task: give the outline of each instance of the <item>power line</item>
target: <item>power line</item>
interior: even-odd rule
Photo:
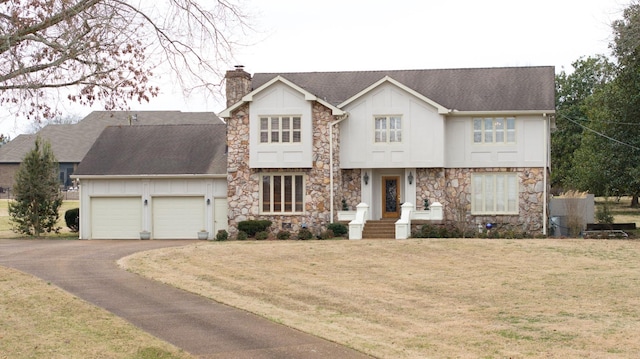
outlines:
[[[596,134],[597,135],[605,138],[614,142],[631,148],[635,150],[639,150],[640,152],[640,148],[613,138],[602,133],[592,129],[564,115],[559,115],[563,118],[581,127],[586,130]]]

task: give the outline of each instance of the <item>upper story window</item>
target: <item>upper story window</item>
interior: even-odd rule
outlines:
[[[383,143],[402,142],[402,120],[401,116],[375,116],[375,143]]]
[[[493,143],[497,144],[512,143],[516,143],[515,130],[515,117],[508,117],[504,118],[500,117],[501,118],[473,118],[473,139],[474,143]]]
[[[264,116],[260,118],[260,143],[297,143],[301,142],[301,116]]]

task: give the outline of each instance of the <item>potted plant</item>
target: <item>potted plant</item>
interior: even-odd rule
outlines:
[[[209,235],[209,232],[203,229],[202,229],[197,233],[199,241],[200,240],[204,240],[208,239]]]

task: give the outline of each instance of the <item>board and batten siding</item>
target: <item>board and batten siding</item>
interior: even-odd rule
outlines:
[[[249,139],[250,143],[250,157],[249,164],[251,168],[312,168],[312,153],[313,135],[312,120],[312,102],[306,100],[303,94],[282,83],[275,83],[254,97],[251,106],[249,125],[250,129]],[[301,141],[297,143],[260,143],[260,117],[268,117],[271,116],[301,116]]]
[[[444,167],[444,118],[435,107],[416,97],[391,83],[384,83],[353,103],[346,106],[344,110],[349,113],[348,119],[340,123],[340,165],[342,169],[359,168],[409,168]],[[402,130],[402,141],[395,143],[375,143],[374,138],[375,124],[373,119],[377,116],[401,116]]]
[[[203,215],[198,214],[198,221],[189,224],[189,235],[184,232],[170,232],[164,227],[160,226],[161,232],[159,237],[166,238],[177,235],[181,238],[195,238],[197,231],[204,229],[210,232],[210,237],[215,235],[214,230],[221,229],[226,229],[226,224],[220,223],[214,226],[214,218],[220,218],[220,214],[216,217],[215,208],[221,208],[225,206],[219,202],[220,197],[226,199],[227,191],[226,178],[174,178],[152,179],[147,178],[139,179],[111,179],[81,178],[80,197],[80,239],[109,238],[108,228],[113,228],[113,238],[130,238],[132,231],[129,221],[125,221],[129,227],[126,236],[118,234],[116,228],[119,224],[109,216],[103,214],[119,210],[118,203],[127,205],[127,212],[134,201],[138,203],[140,215],[138,233],[142,230],[150,231],[153,239],[154,217],[154,208],[164,210],[164,214],[159,217],[155,217],[156,222],[161,216],[163,221],[171,221],[167,225],[182,226],[179,212],[173,216],[167,214],[167,202],[174,203],[183,203],[175,207],[175,212],[180,211],[183,205],[189,209],[189,213],[200,211]],[[94,236],[95,228],[99,228],[99,237]],[[97,217],[94,208],[97,202],[97,211],[101,211]],[[156,198],[160,205],[153,206]],[[116,199],[120,201],[113,201],[109,199]]]
[[[446,150],[445,167],[450,168],[517,167],[523,168],[540,167],[545,167],[545,134],[546,128],[545,123],[546,119],[542,116],[528,115],[513,115],[516,119],[516,140],[514,144],[474,144],[473,139],[473,117],[450,117],[445,120],[446,136]],[[504,115],[486,115],[485,117],[508,117]]]

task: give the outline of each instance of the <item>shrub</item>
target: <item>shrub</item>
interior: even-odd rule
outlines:
[[[70,209],[65,212],[65,221],[67,226],[71,231],[72,232],[78,232],[79,230],[79,208],[72,208],[74,209]]]
[[[346,225],[342,223],[332,223],[327,226],[327,230],[331,230],[334,234],[336,236],[343,236],[347,235],[348,231],[348,229]]]
[[[256,240],[265,240],[269,238],[269,233],[266,231],[259,231],[261,232],[257,232],[255,236]]]
[[[298,232],[297,235],[297,239],[302,240],[309,240],[313,238],[313,235],[309,229],[305,228],[301,228]]]
[[[283,230],[282,230],[278,232],[276,236],[279,240],[285,240],[289,239],[291,235],[290,232]]]
[[[247,233],[243,231],[239,231],[236,238],[238,240],[246,240],[248,237]]]
[[[326,229],[328,230],[322,232],[320,235],[320,239],[324,239],[323,240],[334,238],[335,236],[334,232],[330,229]]]
[[[249,237],[253,237],[259,232],[265,231],[271,226],[272,222],[268,220],[249,220],[245,221],[238,222],[238,230],[245,232]]]
[[[216,235],[215,239],[218,241],[226,241],[228,238],[228,232],[225,230],[219,230]]]
[[[602,205],[597,208],[595,215],[597,223],[604,224],[612,224],[614,221],[614,217],[610,208],[608,198],[606,198]]]

